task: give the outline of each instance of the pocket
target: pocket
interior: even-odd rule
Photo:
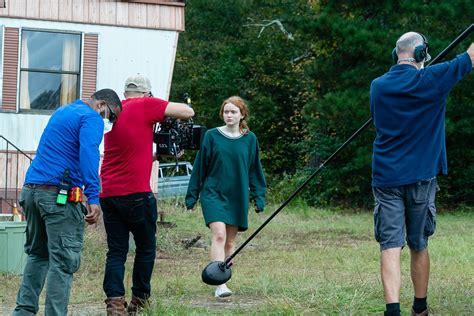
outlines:
[[[424,233],[426,237],[433,235],[436,229],[436,209],[434,205],[430,205],[427,214],[427,216],[424,229]]]
[[[41,191],[36,191],[36,193],[38,201],[39,209],[46,214],[52,214],[61,213],[65,211],[66,206],[57,204],[56,201],[57,194],[56,194],[52,192],[45,191],[39,192]]]
[[[377,202],[374,208],[373,216],[374,218],[374,237],[377,242],[379,242],[381,233],[380,230],[380,203]]]
[[[145,206],[146,209],[144,210],[146,215],[149,216],[151,216],[151,220],[152,222],[156,222],[158,218],[157,202],[155,197],[154,197],[153,193],[149,193],[147,196],[147,202]]]
[[[145,218],[145,205],[147,204],[148,198],[141,196],[136,196],[132,197],[119,199],[116,199],[116,203],[117,207],[121,209],[121,213],[127,218],[127,221],[132,222],[130,223],[143,221]]]
[[[60,268],[65,272],[71,274],[77,272],[80,266],[81,260],[82,240],[78,240],[76,237],[69,235],[64,235],[60,237],[61,248],[59,255],[61,259],[60,262]]]
[[[426,203],[428,200],[429,196],[429,192],[431,185],[432,181],[421,181],[414,184],[413,195],[413,199],[415,203]]]

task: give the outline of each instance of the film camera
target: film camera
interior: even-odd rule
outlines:
[[[203,138],[207,128],[204,126],[193,123],[192,119],[184,121],[182,120],[168,117],[162,122],[156,125],[155,127],[153,140],[156,145],[156,151],[159,156],[172,156],[176,157],[183,150],[199,150]],[[185,103],[191,106],[191,101],[188,95],[184,94]]]

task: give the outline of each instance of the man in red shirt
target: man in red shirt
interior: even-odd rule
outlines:
[[[107,314],[119,315],[136,314],[137,310],[145,304],[150,295],[150,282],[156,254],[156,232],[157,210],[156,202],[150,186],[150,178],[153,160],[153,127],[155,123],[161,122],[167,117],[188,119],[195,115],[193,109],[183,103],[174,103],[152,97],[150,80],[143,76],[138,74],[128,78],[125,83],[125,90],[124,95],[126,99],[122,103],[123,108],[120,117],[114,124],[110,132],[106,133],[104,137],[104,157],[101,169],[102,190],[100,196],[100,200],[107,237],[108,248],[103,286],[106,296]],[[123,282],[129,243],[129,232],[133,234],[136,246],[136,251],[133,269],[132,299],[126,312],[127,304],[124,297],[125,291]]]

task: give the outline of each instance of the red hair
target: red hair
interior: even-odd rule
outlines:
[[[223,102],[220,109],[219,115],[221,119],[224,119],[223,114],[225,105],[229,103],[230,103],[238,107],[241,113],[242,117],[239,123],[239,129],[242,134],[247,134],[249,131],[249,129],[246,121],[249,115],[249,110],[245,100],[238,96],[232,96],[223,101]]]

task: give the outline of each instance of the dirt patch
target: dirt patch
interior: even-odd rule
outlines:
[[[94,303],[90,304],[69,304],[68,309],[68,316],[93,316],[104,315],[106,314],[105,307],[105,303]],[[0,315],[3,316],[11,315],[12,312],[15,306],[14,305],[10,306],[0,306]],[[44,305],[40,305],[39,312],[35,315],[40,316],[44,316]]]
[[[228,310],[240,309],[245,310],[255,309],[255,307],[261,304],[261,300],[258,300],[252,297],[235,295],[229,297],[223,298],[216,298],[210,295],[205,297],[195,297],[188,299],[183,299],[180,301],[181,303],[191,307],[195,307],[212,309],[221,310],[223,309]]]

